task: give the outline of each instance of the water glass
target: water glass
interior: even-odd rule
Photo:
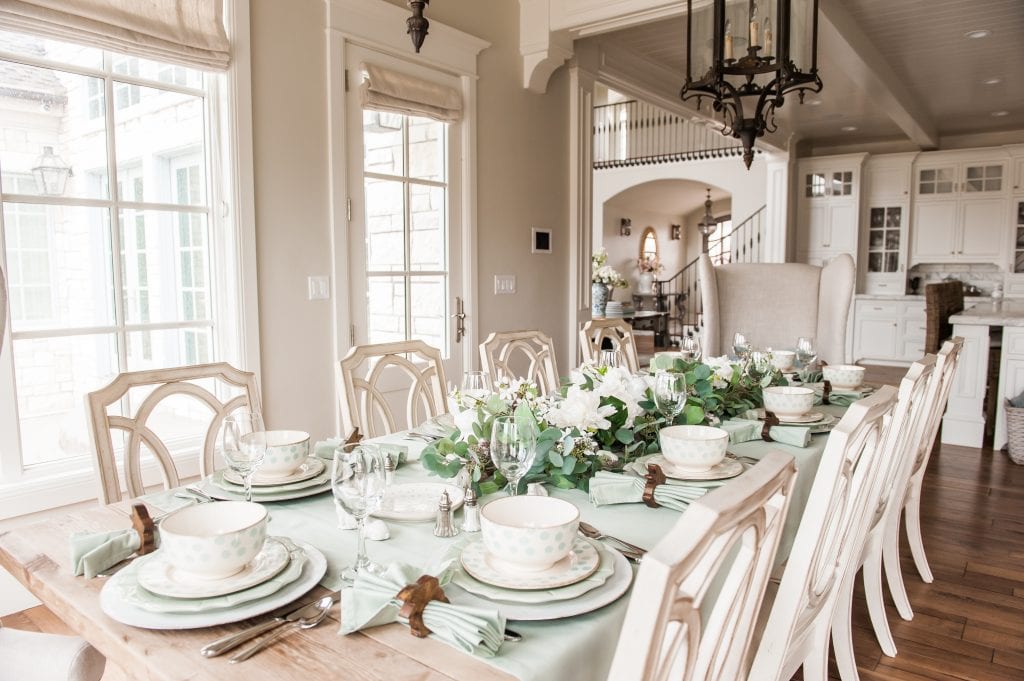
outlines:
[[[461,390],[462,394],[478,402],[484,401],[493,391],[493,386],[489,375],[483,371],[465,371],[463,378]]]
[[[536,455],[536,434],[532,426],[520,427],[513,416],[499,416],[494,419],[490,443],[490,456],[496,468],[500,470],[509,483],[509,494],[517,495],[519,482],[530,469]]]
[[[222,454],[228,467],[243,480],[244,494],[246,502],[252,502],[252,477],[265,458],[267,449],[267,438],[262,418],[258,413],[240,412],[227,417],[224,421],[221,431]]]
[[[734,354],[741,360],[746,360],[751,350],[751,344],[745,333],[746,332],[738,331],[734,333],[732,342]]]
[[[620,361],[620,351],[616,349],[608,349],[604,350],[601,350],[599,358],[599,366],[610,368],[617,368],[621,366]]]
[[[653,390],[656,406],[668,425],[672,425],[675,419],[685,406],[687,398],[687,386],[685,376],[682,374],[664,371],[659,371],[656,375]]]
[[[702,350],[700,340],[696,337],[687,336],[682,339],[680,350],[683,357],[690,361],[699,362],[702,357]]]
[[[356,562],[342,573],[343,580],[350,582],[354,580],[357,573],[366,571],[375,572],[380,569],[368,559],[365,547],[365,524],[367,517],[379,508],[385,492],[386,484],[383,457],[377,445],[358,443],[339,446],[335,451],[331,477],[332,489],[336,503],[356,520],[358,536]]]
[[[817,358],[817,353],[813,337],[800,337],[797,342],[796,349],[796,358],[800,364],[803,370],[803,376],[805,381],[810,370]]]

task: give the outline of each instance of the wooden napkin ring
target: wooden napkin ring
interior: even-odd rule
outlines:
[[[148,512],[147,508],[142,502],[132,504],[131,517],[133,528],[138,533],[140,540],[140,544],[136,554],[140,555],[145,555],[152,552],[156,549],[156,530],[155,525]]]
[[[642,499],[645,505],[652,508],[657,508],[661,505],[655,500],[654,495],[655,488],[659,485],[665,484],[667,479],[661,468],[656,464],[647,464],[646,483],[643,494]]]
[[[822,405],[830,405],[830,395],[832,391],[832,386],[829,380],[823,380]]]
[[[761,438],[766,442],[774,442],[774,440],[770,434],[770,429],[775,426],[780,425],[780,420],[773,412],[766,410],[764,421],[761,433]]]
[[[358,444],[363,438],[359,428],[356,426],[349,436],[348,436],[343,444],[347,445],[354,444]]]
[[[435,600],[446,603],[450,603],[436,577],[429,575],[423,575],[416,582],[405,587],[397,594],[397,598],[404,602],[398,614],[409,621],[410,630],[413,635],[420,638],[425,638],[431,633],[423,621],[423,612],[429,602]]]

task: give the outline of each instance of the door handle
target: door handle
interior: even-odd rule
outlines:
[[[462,340],[466,333],[465,328],[465,323],[466,315],[464,311],[464,304],[461,297],[456,297],[456,313],[449,316],[456,320],[456,343],[461,343]]]

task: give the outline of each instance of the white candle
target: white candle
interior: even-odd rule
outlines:
[[[726,34],[724,41],[724,59],[728,60],[733,58],[733,40],[731,35]]]
[[[758,34],[759,30],[759,26],[756,18],[753,18],[749,25],[750,37],[750,45],[751,47],[759,45],[759,38]]]

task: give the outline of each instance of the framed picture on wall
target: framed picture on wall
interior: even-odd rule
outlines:
[[[532,228],[532,232],[531,253],[544,253],[549,254],[553,252],[552,247],[552,242],[551,229]]]

